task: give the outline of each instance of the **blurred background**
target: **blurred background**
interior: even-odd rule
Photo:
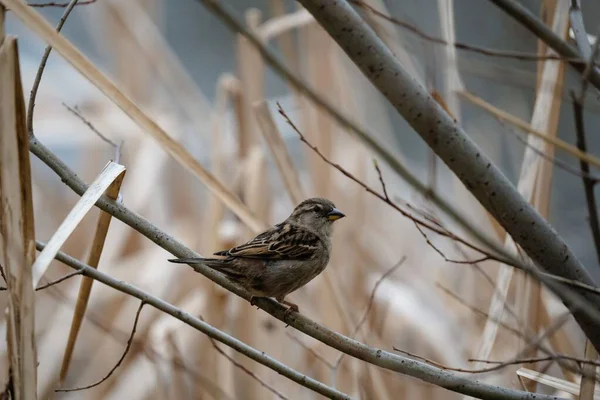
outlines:
[[[268,226],[284,220],[295,205],[263,136],[252,106],[255,101],[266,100],[302,183],[302,195],[329,197],[348,217],[336,223],[332,259],[326,272],[290,296],[302,313],[333,330],[391,352],[394,347],[456,368],[482,368],[468,358],[512,359],[524,344],[517,336],[464,304],[489,314],[500,303],[498,318],[523,332],[539,333],[567,310],[554,297],[516,271],[512,275],[495,262],[460,264],[446,262],[409,220],[318,158],[276,112],[277,101],[314,146],[380,193],[379,179],[373,164],[376,155],[326,113],[301,96],[266,65],[251,44],[227,28],[197,0],[100,0],[76,7],[61,32],[140,107],[230,189]],[[600,270],[589,227],[582,178],[534,154],[532,164],[523,164],[528,133],[500,120],[463,96],[465,91],[523,120],[545,135],[576,143],[570,90],[580,90],[580,74],[558,62],[528,60],[477,53],[434,42],[372,11],[361,9],[363,15],[415,79],[438,95],[477,143],[553,225],[599,282]],[[64,106],[75,107],[97,130],[115,143],[123,142],[119,162],[128,168],[122,187],[123,203],[204,256],[248,240],[254,235],[191,174],[55,52],[50,56],[37,98],[34,119],[35,135],[89,183],[115,155],[114,149]],[[408,377],[382,370],[339,353],[276,320],[183,265],[168,264],[169,254],[118,220],[112,221],[99,269],[151,292],[298,370],[360,399],[447,399],[461,396]],[[91,390],[54,394],[81,279],[75,277],[35,294],[40,398],[133,399],[176,398],[213,399],[263,399],[276,397],[218,352],[204,335],[148,306],[144,308],[131,350],[113,377]],[[505,235],[458,181],[302,7],[292,0],[234,0],[221,2],[315,90],[370,131],[429,188],[461,210],[465,217],[503,244]],[[362,0],[375,9],[446,43],[458,42],[497,50],[543,55],[548,51],[534,36],[490,2],[479,0]],[[95,283],[64,387],[84,386],[101,378],[114,366],[126,345],[139,301]],[[36,236],[47,242],[79,198],[48,167],[32,156]],[[578,383],[578,377],[552,362],[510,366],[495,372],[468,376],[507,386],[570,396],[567,382]],[[5,31],[18,36],[24,93],[27,100],[45,45],[9,11]],[[439,211],[427,196],[415,191],[380,160],[379,164],[391,199],[430,213],[456,233],[464,233]],[[291,400],[320,397],[221,345],[223,351]],[[567,0],[520,1],[569,42]],[[98,210],[93,208],[61,250],[85,261],[95,229]],[[585,339],[572,319],[546,341],[557,352],[583,357]],[[591,88],[584,109],[589,153],[597,153],[600,103]],[[428,232],[427,237],[450,259],[471,260],[481,256],[447,239]],[[595,41],[600,2],[582,0],[584,21]],[[523,367],[557,377],[562,385],[542,385],[523,377]],[[540,149],[578,171],[579,160],[542,142]],[[42,279],[47,282],[71,271],[56,261]],[[35,8],[55,26],[63,8]],[[380,280],[405,255],[406,262]],[[494,295],[506,288],[506,304]],[[0,340],[4,359],[7,345]]]

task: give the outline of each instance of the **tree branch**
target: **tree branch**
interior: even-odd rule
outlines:
[[[33,114],[35,106],[35,101],[43,73],[48,59],[52,50],[52,46],[48,45],[45,49],[31,89],[27,112],[27,129],[29,134],[33,135]],[[77,4],[79,0],[72,0],[67,4],[65,6],[66,8],[57,25],[56,31],[60,32],[72,10]],[[37,5],[38,7],[42,7],[45,5]],[[29,5],[35,7],[36,5]]]
[[[373,31],[346,1],[298,0],[329,33],[369,79],[436,153],[458,177],[478,200],[497,220],[534,262],[553,274],[594,286],[595,282],[564,241],[541,215],[522,197],[511,183],[461,128],[438,104],[425,89],[408,74],[396,58]],[[592,307],[580,303],[577,307],[555,286],[553,290],[571,311],[579,325],[596,348],[600,350],[600,326],[595,312],[600,308],[600,300],[587,293],[580,292]]]
[[[564,58],[569,59],[582,58],[578,51],[563,40],[529,10],[514,0],[489,0],[494,4],[522,24],[526,28]],[[600,91],[600,73],[597,67],[592,69],[588,80]],[[585,69],[585,64],[569,62],[578,72],[583,73]]]
[[[368,346],[326,328],[297,313],[289,314],[287,323],[314,338],[336,349],[366,362],[394,371],[412,376],[430,383],[456,392],[483,399],[499,399],[506,400],[517,399],[556,400],[556,397],[504,388],[465,378],[414,360]],[[114,278],[64,253],[58,251],[56,259],[73,268],[82,271],[83,275],[95,280],[138,299],[170,315],[201,332],[298,383],[330,398],[337,399],[350,399],[350,397],[294,370],[284,364],[253,348],[174,306],[132,285]],[[287,308],[268,298],[255,298],[255,304],[281,320],[286,312]],[[45,245],[37,240],[36,246],[41,251]],[[230,282],[228,287],[234,287]]]

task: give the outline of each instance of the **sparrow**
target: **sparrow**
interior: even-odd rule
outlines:
[[[346,216],[331,201],[323,198],[309,198],[298,205],[287,219],[255,237],[246,243],[214,254],[226,258],[183,258],[167,260],[174,263],[202,264],[222,273],[229,279],[245,288],[252,296],[250,304],[254,304],[254,297],[273,297],[280,303],[289,307],[286,313],[299,310],[297,305],[285,300],[286,296],[305,285],[322,272],[328,264],[332,247],[331,239],[333,222]]]

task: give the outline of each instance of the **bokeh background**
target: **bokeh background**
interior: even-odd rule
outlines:
[[[294,206],[257,124],[251,102],[266,99],[300,177],[304,195],[329,197],[348,217],[336,223],[333,256],[326,272],[289,297],[312,319],[346,335],[352,334],[375,292],[366,321],[356,333],[356,339],[390,351],[394,347],[458,368],[475,368],[467,359],[477,355],[484,344],[493,344],[489,359],[502,360],[512,358],[523,343],[501,327],[494,339],[483,337],[484,327],[495,325],[439,287],[445,288],[467,303],[488,312],[502,267],[491,261],[477,265],[448,263],[430,246],[410,221],[313,155],[275,110],[278,101],[311,142],[366,184],[381,190],[373,163],[374,153],[329,116],[296,93],[264,63],[251,46],[195,0],[100,0],[74,9],[62,33],[163,128],[248,205],[267,225],[285,219]],[[116,151],[64,106],[75,107],[96,129],[116,143],[123,141],[120,161],[127,169],[122,191],[124,204],[205,256],[252,238],[252,233],[193,176],[55,52],[51,55],[37,98],[34,120],[35,135],[89,183],[97,176]],[[455,117],[516,186],[521,180],[526,133],[503,123],[459,94],[465,90],[529,123],[534,118],[545,133],[574,144],[575,134],[570,90],[580,90],[579,74],[553,61],[540,62],[485,55],[436,44],[367,11],[365,17],[417,81],[440,94]],[[99,268],[172,303],[295,368],[360,399],[441,399],[461,397],[411,378],[373,367],[324,346],[227,292],[185,266],[168,263],[169,254],[115,218],[111,225]],[[132,348],[117,372],[100,386],[81,392],[54,394],[81,278],[75,277],[36,294],[36,336],[39,351],[39,398],[134,399],[174,398],[215,399],[263,399],[275,396],[217,352],[206,336],[149,307],[144,308]],[[428,187],[449,201],[471,221],[501,243],[505,238],[481,207],[327,35],[296,2],[288,0],[233,0],[221,2],[251,29],[264,37],[269,48],[319,93],[372,132]],[[498,50],[545,54],[546,48],[529,32],[486,0],[363,0],[367,4],[434,37]],[[138,301],[95,283],[64,387],[83,386],[103,377],[121,356],[130,332]],[[600,273],[588,223],[582,179],[542,160],[535,177],[536,205],[561,234],[598,282]],[[32,155],[36,238],[47,241],[79,198],[48,168]],[[538,333],[566,310],[555,298],[515,272],[508,290],[507,305],[522,318],[519,325],[507,312],[501,315],[506,324]],[[27,99],[45,44],[8,12],[6,32],[18,35],[23,86]],[[451,230],[462,232],[422,194],[416,192],[379,160],[390,198],[436,215]],[[314,394],[221,345],[221,349],[291,399],[319,398]],[[569,41],[567,0],[520,1]],[[472,377],[503,385],[569,396],[569,394],[518,376],[519,365]],[[94,232],[98,211],[92,209],[61,250],[85,261]],[[556,351],[583,357],[585,339],[571,319],[549,342]],[[589,152],[596,153],[600,144],[596,129],[600,124],[598,95],[591,88],[584,107]],[[450,259],[475,259],[478,255],[442,237],[427,235]],[[584,0],[582,4],[588,33],[595,36],[600,14],[600,2]],[[550,362],[524,366],[575,383],[577,378]],[[56,261],[42,280],[49,281],[71,271]],[[59,21],[63,8],[36,8],[54,25]],[[381,276],[406,255],[406,261],[372,291]],[[555,156],[577,169],[579,160],[558,150]],[[282,20],[291,21],[292,28],[275,32]],[[550,101],[551,109],[536,109],[536,101]],[[6,343],[0,349],[6,359]]]

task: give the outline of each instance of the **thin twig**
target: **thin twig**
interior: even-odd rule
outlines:
[[[383,178],[380,168],[376,159],[373,159],[373,163],[379,178],[386,201],[390,201],[390,199],[388,195],[386,185]]]
[[[443,364],[409,352],[404,350],[393,347],[394,350],[420,360],[431,364],[441,369],[465,373],[474,374],[487,373],[499,370],[511,365],[523,363],[518,357],[508,361],[499,363],[493,367],[473,369],[465,368],[450,367]],[[544,339],[549,336],[562,326],[566,321],[568,319],[563,317],[558,319],[553,325],[527,347],[536,346]],[[560,357],[554,357],[553,360],[557,361],[562,360]],[[519,353],[522,354],[529,349],[525,349]],[[576,372],[581,373],[580,369]],[[570,314],[564,314],[567,316]]]
[[[415,226],[420,233],[423,237],[428,245],[436,252],[447,262],[458,264],[476,264],[492,259],[486,255],[478,259],[472,260],[456,260],[448,258],[429,238],[419,225],[419,224],[413,221]]]
[[[247,368],[235,360],[231,357],[219,347],[214,339],[209,337],[211,344],[215,350],[229,361],[236,367],[241,370],[248,375],[262,386],[283,400],[287,400],[287,397],[268,384],[263,380]],[[204,322],[203,316],[198,317]]]
[[[600,177],[596,175],[589,173],[585,173],[558,158],[550,156],[541,151],[535,147],[531,145],[516,130],[501,119],[496,117],[497,122],[505,128],[507,132],[513,134],[516,139],[525,146],[531,149],[535,153],[539,156],[545,159],[562,169],[566,172],[578,177],[582,178],[584,177],[596,183],[600,181]]]
[[[119,163],[121,158],[122,148],[124,142],[122,139],[118,145],[110,139],[99,131],[89,120],[85,118],[77,107],[72,108],[63,102],[62,104],[67,110],[73,114],[78,118],[94,133],[103,141],[113,147],[115,153],[114,158],[114,163]]]
[[[587,364],[596,366],[600,368],[600,362],[590,360],[586,359],[563,355],[557,355],[553,356],[541,357],[530,358],[508,361],[495,361],[489,360],[473,359],[471,358],[467,361],[473,362],[477,362],[489,364],[524,364],[540,362],[561,360],[572,361],[581,364]]]
[[[487,320],[491,320],[498,324],[499,326],[523,340],[528,344],[529,348],[536,348],[543,352],[550,357],[555,357],[556,355],[552,350],[540,342],[540,340],[530,336],[508,325],[500,319],[495,317],[491,317],[488,313],[469,304],[459,296],[450,290],[446,288],[438,282],[436,282],[436,286],[465,307],[477,314],[482,316]],[[581,369],[574,368],[570,365],[565,363],[561,360],[557,360],[561,367],[578,374],[581,373]],[[506,307],[506,309],[514,318],[518,325],[519,324],[519,320],[515,314],[510,308]]]
[[[57,279],[49,282],[36,288],[35,290],[38,291],[43,290],[49,287],[53,286],[66,280],[74,276],[83,274],[82,273],[82,271],[73,271],[60,278]]]
[[[365,309],[361,318],[351,333],[350,337],[353,338],[360,329],[364,323],[373,305],[376,292],[380,285],[384,281],[396,271],[405,261],[407,257],[403,256],[398,262],[387,271],[377,280],[372,289],[370,295],[367,305]]]
[[[568,61],[574,63],[584,64],[586,61],[580,57],[572,58],[565,58],[555,54],[543,55],[513,51],[504,51],[477,46],[459,42],[450,43],[443,39],[429,35],[413,25],[399,19],[386,14],[361,0],[347,0],[353,4],[369,11],[374,15],[410,32],[424,40],[432,43],[447,46],[453,46],[458,49],[470,52],[481,54],[486,56],[515,59],[523,61],[538,61],[547,60]]]
[[[436,286],[458,302],[473,312],[487,319],[491,319],[504,329],[512,333],[516,336],[525,340],[527,339],[523,333],[517,329],[516,329],[505,323],[501,320],[491,316],[486,312],[474,306],[469,304],[464,300],[453,292],[442,285],[438,282],[436,282]]]
[[[54,7],[61,8],[65,8],[70,6],[70,3],[46,2],[44,3],[28,3],[28,6],[36,8]],[[95,3],[98,0],[83,0],[76,5],[80,6],[87,5]]]
[[[35,101],[43,73],[48,59],[52,50],[52,46],[48,45],[45,49],[33,83],[28,104],[27,115],[27,121],[26,121],[28,133],[33,136],[33,116],[35,105]],[[66,4],[66,8],[56,27],[56,31],[60,32],[72,10],[78,2],[78,0],[72,0]],[[29,5],[34,7],[37,5]]]
[[[306,350],[317,359],[319,360],[326,365],[331,369],[335,369],[335,366],[311,347],[306,344],[300,339],[294,335],[286,331],[286,335],[291,339],[297,343]]]
[[[55,392],[71,392],[84,390],[92,388],[101,384],[110,378],[110,377],[121,364],[125,358],[129,351],[136,331],[139,318],[142,309],[146,303],[142,300],[138,309],[136,313],[134,322],[132,330],[123,353],[118,361],[105,377],[94,383],[86,386],[68,389],[55,389]],[[83,273],[84,271],[80,270],[79,272]]]
[[[390,276],[403,264],[406,259],[406,256],[404,256],[382,275],[375,283],[371,291],[365,310],[362,315],[359,321],[350,334],[350,338],[354,338],[357,333],[360,329],[366,320],[369,313],[374,303],[374,301],[377,290],[382,282]],[[338,357],[332,369],[332,370],[336,370],[341,363],[345,355],[346,354],[342,352]],[[385,185],[382,180],[382,184],[385,188]]]
[[[583,182],[584,189],[589,216],[589,222],[598,260],[600,261],[600,222],[598,214],[594,187],[596,182],[584,177]],[[577,147],[582,151],[586,151],[586,143],[582,104],[579,97],[578,99],[573,91],[570,93],[573,100],[573,108],[577,140]],[[582,173],[589,174],[590,170],[589,164],[585,161],[580,159],[580,166]]]

